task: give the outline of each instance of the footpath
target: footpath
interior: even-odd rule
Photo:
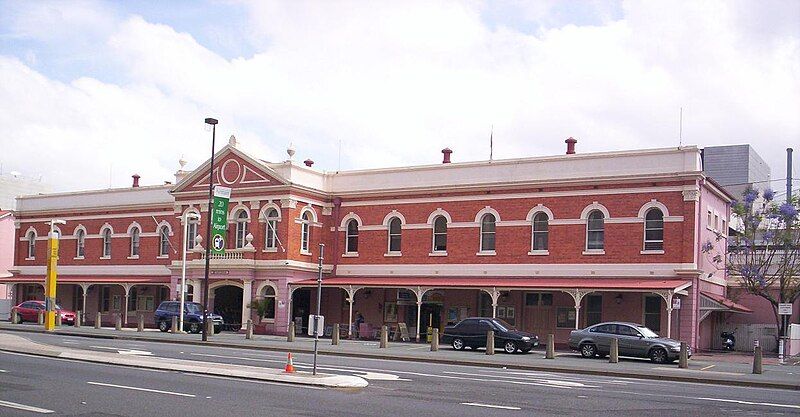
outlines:
[[[655,364],[643,359],[620,358],[619,363],[609,363],[608,359],[585,359],[576,353],[568,351],[557,351],[554,359],[545,359],[542,346],[528,354],[507,354],[499,352],[494,355],[486,355],[483,349],[458,351],[443,345],[438,351],[431,351],[428,343],[390,342],[386,348],[379,348],[379,341],[341,340],[338,345],[332,345],[330,337],[319,341],[319,353],[325,355],[355,357],[487,367],[502,367],[513,369],[632,378],[800,390],[800,358],[790,358],[786,365],[778,365],[774,358],[764,357],[763,374],[752,374],[752,355],[735,353],[714,355],[697,354],[690,359],[688,368],[682,369],[676,364]],[[255,335],[250,339],[246,339],[244,334],[225,332],[210,336],[208,342],[202,342],[200,335],[179,333],[163,333],[153,329],[138,332],[134,329],[60,327],[52,332],[46,332],[41,326],[33,324],[12,324],[5,322],[0,324],[0,330],[7,331],[46,333],[68,336],[166,343],[173,343],[297,353],[313,353],[313,339],[299,336],[292,343],[284,336]],[[0,347],[3,340],[9,332],[0,335]],[[155,358],[145,358],[146,362]],[[222,365],[229,368],[235,365]],[[258,368],[261,373],[265,368]]]

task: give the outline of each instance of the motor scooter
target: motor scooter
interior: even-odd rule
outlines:
[[[720,336],[723,340],[723,348],[728,351],[733,351],[735,347],[736,340],[734,335],[737,329],[734,329],[734,331],[730,332],[723,331]]]

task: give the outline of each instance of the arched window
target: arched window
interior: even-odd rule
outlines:
[[[249,222],[248,215],[246,210],[241,210],[237,212],[236,221],[236,235],[235,248],[243,248],[246,243],[246,237],[248,233],[247,227]]]
[[[79,229],[76,234],[76,257],[81,258],[85,257],[85,232],[83,229]]]
[[[346,235],[346,253],[358,253],[358,222],[354,219],[350,219],[347,224]]]
[[[111,257],[111,245],[112,233],[110,228],[105,228],[102,235],[103,243],[103,248],[102,257]],[[138,255],[139,249],[139,232],[138,228],[135,228],[131,238],[132,256],[134,247],[137,255]]]
[[[277,210],[271,207],[265,214],[266,219],[265,232],[265,248],[269,249],[273,249],[277,248],[277,224],[279,217]]]
[[[443,216],[440,215],[435,218],[433,224],[433,252],[446,252],[447,248],[447,219]]]
[[[195,218],[187,218],[187,235],[186,233],[187,239],[185,245],[186,250],[190,250],[194,249],[195,245],[195,239],[198,234],[198,227],[199,221]]]
[[[543,212],[539,212],[534,216],[532,224],[532,250],[536,251],[539,250],[548,250],[549,218],[547,213]]]
[[[599,210],[592,210],[587,217],[587,233],[586,250],[604,250],[604,214]]]
[[[168,256],[169,250],[169,231],[166,225],[159,228],[159,256]]]
[[[486,213],[481,219],[480,251],[495,251],[496,224],[496,219],[494,215],[490,213]]]
[[[140,252],[140,231],[138,227],[134,227],[130,233],[130,243],[131,249],[130,254],[133,258],[133,256],[139,256]],[[110,230],[106,229],[103,234],[104,244],[103,256],[110,256]],[[108,239],[106,239],[106,234],[108,234]],[[108,242],[108,244],[105,243]]]
[[[28,247],[28,258],[35,258],[36,233],[34,231],[30,231],[27,235]]]
[[[397,217],[393,217],[389,222],[388,250],[390,252],[401,252],[401,220]]]
[[[301,217],[301,252],[305,253],[309,253],[310,228],[310,223],[311,221],[309,212],[304,212]]]
[[[261,300],[263,312],[259,311],[259,313],[263,314],[263,319],[270,320],[275,320],[275,314],[276,296],[274,288],[270,286],[266,286],[263,290],[262,301]]]
[[[664,231],[663,214],[661,210],[657,208],[652,208],[646,212],[645,221],[644,250],[648,251],[653,250],[663,250],[663,237]]]

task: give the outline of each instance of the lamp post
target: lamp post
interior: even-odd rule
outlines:
[[[215,130],[218,120],[213,118],[205,118],[206,125],[211,126],[212,132],[212,140],[211,157],[209,171],[209,182],[208,211],[206,237],[206,245],[205,268],[204,277],[203,316],[202,339],[205,343],[208,339],[207,329],[208,311],[209,283],[210,255],[211,241],[212,213],[214,180],[213,176],[215,149]]]
[[[186,256],[188,240],[188,229],[189,221],[199,221],[200,217],[198,214],[191,212],[187,212],[184,217],[183,222],[184,226],[183,231],[182,267],[182,270],[180,302],[179,328],[182,332],[184,328],[184,315],[186,286]]]

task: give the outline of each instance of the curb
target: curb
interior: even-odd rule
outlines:
[[[521,370],[616,377],[635,379],[683,382],[745,387],[771,388],[800,391],[800,381],[796,383],[791,383],[760,381],[744,381],[732,379],[710,379],[706,376],[646,374],[634,374],[619,371],[554,367],[550,366],[494,363],[456,359],[441,359],[421,357],[389,356],[377,353],[324,351],[320,350],[319,355],[402,361],[407,362],[430,363],[491,368],[501,368]],[[288,349],[269,346],[257,346],[215,342],[211,341],[207,342],[191,340],[163,340],[131,335],[112,335],[80,334],[69,332],[55,331],[55,333],[33,328],[25,329],[10,329],[5,327],[0,329],[20,332],[48,334],[56,334],[63,336],[118,340],[141,341],[160,343],[221,347],[264,351],[283,352]],[[313,354],[313,349],[292,347],[290,351],[300,353]]]

